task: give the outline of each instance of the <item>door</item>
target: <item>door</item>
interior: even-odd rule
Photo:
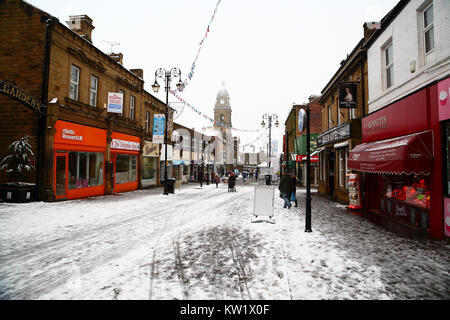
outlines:
[[[333,196],[334,196],[335,177],[335,150],[333,149],[332,148],[329,152],[329,181],[330,195]]]
[[[55,168],[55,194],[56,198],[60,198],[68,196],[67,195],[67,188],[68,186],[67,181],[68,171],[67,173],[68,165],[68,154],[66,153],[57,153],[56,155]]]

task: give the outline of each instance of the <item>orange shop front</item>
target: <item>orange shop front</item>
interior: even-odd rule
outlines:
[[[104,163],[106,148],[106,139],[107,135],[106,130],[64,121],[58,120],[55,125],[56,131],[54,142],[54,176],[53,187],[56,200],[85,198],[87,197],[104,195],[105,191],[104,184]]]
[[[110,159],[113,164],[114,171],[113,192],[123,192],[137,190],[138,188],[138,162],[140,147],[140,138],[135,136],[125,134],[117,132],[113,132],[111,136],[111,155]]]

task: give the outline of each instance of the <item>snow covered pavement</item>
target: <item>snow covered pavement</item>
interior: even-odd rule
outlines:
[[[304,233],[304,194],[297,192],[300,208],[282,209],[283,203],[275,189],[275,224],[263,223],[251,223],[253,210],[254,185],[238,185],[236,193],[228,193],[226,185],[222,184],[218,189],[213,185],[185,185],[173,195],[164,196],[161,189],[137,191],[120,195],[57,203],[0,204],[0,299],[135,299],[250,300],[271,299],[450,299],[450,244],[446,241],[408,238],[388,231],[364,219],[347,213],[345,207],[313,195],[312,208],[312,233]]]

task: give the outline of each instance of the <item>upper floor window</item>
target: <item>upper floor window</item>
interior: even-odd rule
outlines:
[[[130,101],[130,119],[133,120],[135,119],[135,97],[133,96],[131,96]]]
[[[125,102],[126,101],[125,98],[125,92],[123,90],[119,90],[119,93],[121,93],[123,97],[123,106],[122,115],[124,114]]]
[[[333,127],[332,126],[332,109],[331,105],[329,106],[328,107],[328,116],[329,128]]]
[[[90,91],[90,104],[91,106],[96,107],[97,105],[98,87],[98,78],[94,76],[91,76]]]
[[[78,100],[79,90],[80,70],[80,69],[72,65],[71,67],[70,86],[70,99],[74,100]]]
[[[386,88],[390,88],[393,84],[394,83],[393,72],[393,44],[391,43],[384,49],[385,57],[385,70]]]
[[[146,111],[145,124],[145,132],[149,132],[149,127],[150,115],[148,111]]]
[[[356,115],[355,108],[351,108],[350,110],[349,108],[349,118],[352,119],[356,119]]]
[[[423,18],[424,34],[425,48],[425,52],[426,54],[433,50],[435,46],[434,39],[434,21],[433,8],[433,4],[430,4],[423,12]]]

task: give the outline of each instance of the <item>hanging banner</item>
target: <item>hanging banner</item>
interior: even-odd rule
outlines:
[[[113,113],[122,114],[123,112],[123,94],[121,93],[115,93],[109,92],[108,95],[107,112],[109,113]]]
[[[153,126],[153,143],[159,144],[163,144],[164,142],[165,122],[165,115],[163,114],[156,114],[154,115]]]
[[[339,108],[346,108],[348,109],[357,108],[357,83],[353,82],[343,82],[339,83]]]

